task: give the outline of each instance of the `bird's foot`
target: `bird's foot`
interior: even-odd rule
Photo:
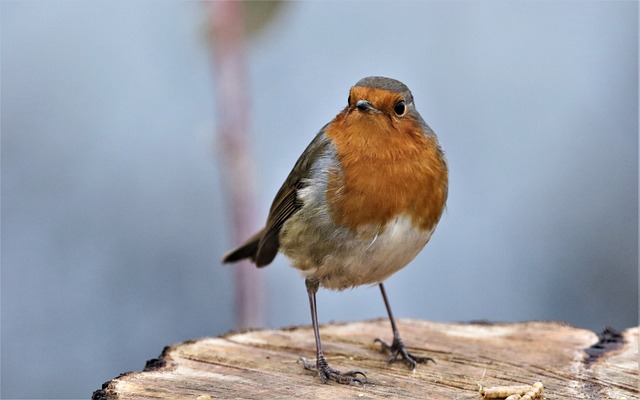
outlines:
[[[380,342],[383,351],[391,352],[391,356],[388,360],[388,365],[398,361],[398,355],[402,356],[403,361],[411,370],[415,370],[418,363],[426,363],[430,361],[435,363],[435,360],[429,357],[423,357],[412,355],[407,349],[401,338],[399,336],[395,336],[391,345],[390,345],[380,338],[375,339],[374,342]]]
[[[348,384],[357,383],[364,386],[364,382],[356,375],[361,375],[366,381],[366,375],[360,371],[353,371],[341,372],[330,367],[323,356],[320,356],[314,364],[310,362],[304,357],[300,357],[300,361],[302,362],[305,369],[318,372],[318,375],[322,383],[327,383],[329,379],[341,384]]]

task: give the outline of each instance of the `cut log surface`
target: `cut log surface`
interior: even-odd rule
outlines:
[[[311,327],[295,327],[278,330],[260,330],[226,334],[222,337],[197,339],[167,347],[158,359],[150,360],[144,371],[124,374],[106,383],[92,395],[94,399],[184,399],[261,398],[374,399],[380,398],[479,399],[479,387],[517,385],[531,385],[538,381],[544,384],[543,397],[549,399],[640,399],[638,364],[638,327],[628,329],[621,334],[606,330],[600,337],[593,332],[554,322],[533,322],[504,324],[482,323],[439,323],[411,320],[398,320],[402,337],[412,353],[432,357],[437,363],[420,364],[413,373],[400,361],[387,366],[387,355],[381,353],[379,344],[373,342],[374,337],[391,341],[391,331],[387,319],[324,325],[320,328],[326,359],[332,367],[343,371],[356,370],[366,372],[366,384],[341,385],[332,381],[322,384],[314,371],[303,370],[299,357],[315,360],[315,343]]]

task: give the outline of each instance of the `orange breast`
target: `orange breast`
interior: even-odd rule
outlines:
[[[408,117],[401,121],[393,120],[384,114],[367,114],[342,112],[328,127],[326,133],[336,146],[338,159],[343,170],[331,171],[327,194],[331,214],[335,223],[354,229],[367,224],[382,226],[400,214],[410,215],[414,226],[427,230],[434,228],[443,211],[447,195],[448,176],[446,162],[435,136],[423,134],[419,123]]]

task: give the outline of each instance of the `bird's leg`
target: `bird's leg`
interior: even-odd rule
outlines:
[[[347,384],[356,383],[363,384],[362,380],[355,376],[361,375],[366,379],[365,374],[359,371],[354,371],[342,372],[334,369],[329,366],[324,356],[320,339],[317,317],[316,296],[319,285],[318,281],[313,281],[306,279],[306,285],[310,303],[312,323],[315,337],[317,357],[315,365],[314,365],[301,356],[301,360],[306,370],[316,370],[321,381],[325,383],[330,379],[342,384]]]
[[[380,338],[375,339],[375,342],[379,342],[382,346],[383,350],[391,353],[391,356],[388,360],[388,364],[398,361],[398,356],[401,355],[404,362],[407,366],[413,370],[415,370],[417,363],[426,363],[430,361],[435,362],[432,358],[415,356],[408,352],[406,347],[400,335],[393,316],[384,286],[381,282],[379,285],[384,302],[387,310],[393,333],[393,343],[390,345]]]

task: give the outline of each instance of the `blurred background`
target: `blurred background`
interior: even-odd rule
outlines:
[[[607,325],[620,330],[638,324],[638,2],[481,2],[293,2],[252,9],[246,41],[246,104],[239,110],[248,122],[256,197],[253,229],[262,227],[275,192],[315,133],[345,106],[349,87],[366,75],[384,75],[401,80],[412,89],[420,113],[438,134],[451,168],[448,207],[431,242],[412,264],[388,280],[387,289],[396,316],[441,321],[490,320],[494,321],[557,320],[599,332]],[[1,2],[1,397],[6,398],[87,398],[106,381],[125,371],[139,370],[166,345],[198,337],[218,335],[236,328],[233,266],[221,267],[220,258],[234,243],[217,129],[225,100],[218,91],[216,50],[210,34],[210,5],[199,2]],[[257,275],[264,285],[264,327],[309,324],[307,296],[301,276],[280,256]],[[386,316],[377,287],[364,287],[340,293],[321,290],[318,297],[320,322],[353,321]]]

